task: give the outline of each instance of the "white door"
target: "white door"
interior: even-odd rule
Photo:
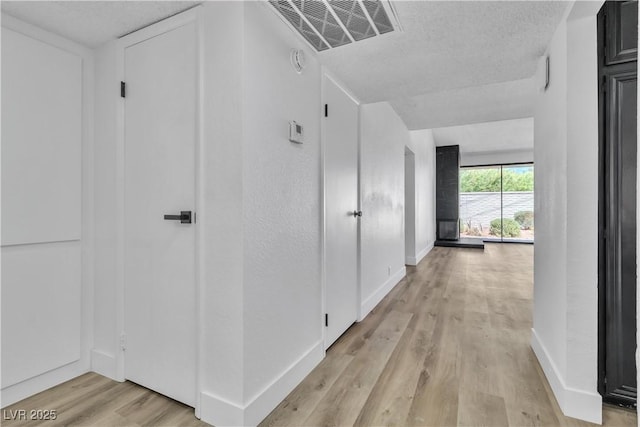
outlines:
[[[358,210],[358,105],[338,86],[328,77],[324,76],[323,88],[326,107],[326,116],[324,120],[324,150],[325,208],[325,231],[326,235],[325,248],[326,295],[325,295],[327,319],[325,341],[325,349],[338,339],[357,319],[357,237],[359,216],[353,214]]]
[[[125,377],[130,380],[191,406],[195,406],[196,394],[195,370],[196,364],[196,301],[194,256],[195,248],[195,225],[165,218],[164,215],[178,215],[183,211],[193,211],[195,204],[196,80],[196,24],[191,23],[133,45],[125,49],[125,203]]]

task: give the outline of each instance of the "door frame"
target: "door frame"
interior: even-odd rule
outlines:
[[[404,193],[405,199],[405,207],[404,218],[405,224],[404,231],[405,253],[405,265],[417,265],[416,240],[415,242],[417,220],[416,215],[416,204],[417,200],[416,195],[416,172],[415,168],[416,162],[416,156],[414,151],[406,144],[404,147],[404,183],[405,189]],[[410,182],[413,193],[411,199],[413,208],[410,212],[407,208],[407,196],[408,182]],[[411,234],[413,239],[413,246],[410,254],[407,250],[408,234]],[[410,181],[408,181],[407,171],[407,158],[411,158],[411,172]]]
[[[203,122],[203,43],[202,6],[199,5],[122,37],[116,41],[116,69],[117,81],[113,82],[113,91],[119,90],[121,80],[125,82],[125,54],[126,48],[189,24],[194,23],[196,30],[196,122],[194,155],[195,201],[194,212],[199,213],[200,220],[191,225],[195,228],[195,247],[194,247],[196,310],[194,314],[196,327],[196,344],[194,365],[196,382],[196,393],[195,416],[200,419],[201,397],[201,377],[203,358],[202,334],[203,316],[202,298],[203,292],[203,238],[204,201],[203,182]],[[116,346],[116,380],[125,382],[125,356],[122,346],[122,338],[125,331],[125,200],[125,113],[124,98],[117,97],[116,128],[116,249],[116,334],[114,338]]]
[[[321,314],[320,325],[324,354],[328,348],[326,340],[325,314],[327,309],[326,262],[326,196],[325,174],[326,170],[325,158],[326,136],[326,123],[324,115],[324,106],[327,102],[325,95],[325,78],[329,80],[344,92],[358,107],[357,132],[357,209],[362,211],[361,184],[361,132],[360,128],[361,116],[361,102],[326,66],[321,66],[321,75],[320,96],[321,102],[319,114],[321,118],[320,135],[321,181],[321,296]],[[356,322],[363,320],[361,306],[361,220],[358,220],[357,226],[356,283]]]

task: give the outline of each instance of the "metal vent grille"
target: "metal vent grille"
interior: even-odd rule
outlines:
[[[376,34],[359,4],[356,0],[335,0],[330,3],[352,36],[357,41],[359,41],[376,35]]]
[[[318,51],[322,51],[330,48],[315,31],[305,21],[288,0],[279,0],[275,1],[271,0],[270,2],[305,39]]]
[[[364,0],[362,2],[367,10],[368,13],[371,18],[376,26],[380,34],[384,34],[390,32],[394,30],[393,26],[387,15],[381,2],[380,1]]]
[[[269,0],[270,4],[280,13],[293,28],[300,33],[315,50],[320,51],[341,46],[391,32],[402,29],[396,19],[395,12],[388,0]],[[389,7],[391,11],[391,19],[387,11]],[[382,3],[387,1],[387,7]]]

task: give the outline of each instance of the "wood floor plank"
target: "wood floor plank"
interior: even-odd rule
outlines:
[[[458,404],[458,426],[477,426],[496,427],[509,426],[504,399],[501,397],[488,394],[478,390],[468,389],[461,389]]]
[[[325,396],[305,421],[304,425],[322,426],[337,425],[353,425],[393,351],[408,325],[412,315],[408,313],[391,311],[380,324],[363,348],[349,365],[345,373],[333,385]]]
[[[336,354],[335,357],[326,357],[311,374],[298,386],[291,392],[279,406],[274,409],[271,414],[260,423],[261,427],[272,426],[298,426],[302,424],[341,375],[354,358],[353,356],[344,354]]]

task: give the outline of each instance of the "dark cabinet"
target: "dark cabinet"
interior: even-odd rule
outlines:
[[[599,124],[600,130],[600,207],[599,224],[600,228],[599,251],[599,390],[606,402],[635,406],[637,395],[636,368],[636,262],[637,126],[637,1],[614,1],[605,3],[598,17],[600,100]]]

